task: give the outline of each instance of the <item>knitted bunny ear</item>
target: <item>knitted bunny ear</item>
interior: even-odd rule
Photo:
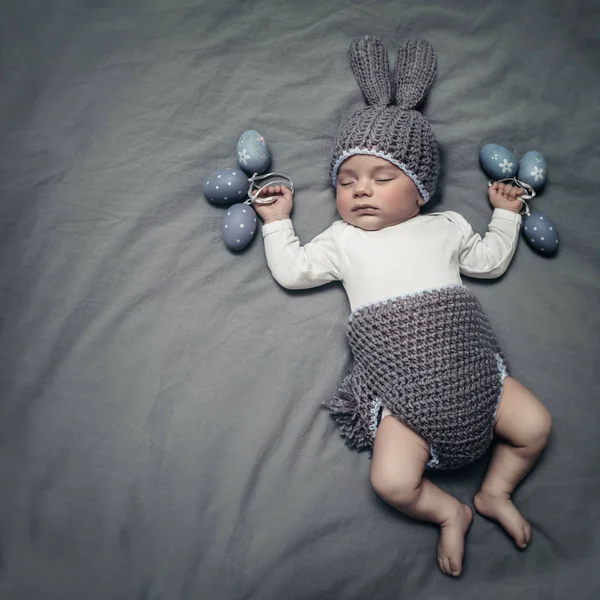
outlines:
[[[349,51],[350,64],[358,84],[368,104],[378,106],[385,106],[392,103],[392,96],[389,65],[387,52],[379,39],[371,36],[365,36],[352,42]]]
[[[404,43],[399,47],[395,72],[396,84],[396,103],[402,110],[413,110],[422,102],[435,77],[437,66],[436,56],[431,44],[425,40],[411,40]]]

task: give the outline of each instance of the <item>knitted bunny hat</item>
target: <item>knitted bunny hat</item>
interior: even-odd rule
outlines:
[[[339,168],[343,161],[353,155],[362,154],[374,155],[386,159],[404,171],[416,185],[424,201],[428,201],[434,192],[439,171],[439,156],[437,143],[427,120],[416,108],[421,104],[436,74],[436,56],[430,43],[424,40],[408,41],[402,44],[398,51],[395,75],[395,99],[393,95],[387,52],[379,39],[371,36],[366,36],[352,42],[349,51],[350,64],[358,84],[367,102],[367,106],[360,109],[341,123],[336,136],[330,168],[330,175],[335,186]]]

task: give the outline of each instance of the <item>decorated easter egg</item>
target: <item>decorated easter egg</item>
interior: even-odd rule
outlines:
[[[532,213],[524,219],[523,232],[523,236],[531,247],[540,254],[549,256],[554,254],[557,250],[559,245],[559,238],[557,229],[553,222],[545,215],[538,213]]]
[[[218,204],[231,204],[243,201],[247,198],[247,194],[250,184],[249,179],[241,169],[238,168],[219,170],[204,180],[203,187],[203,191],[206,197],[211,201]]]
[[[517,178],[522,181],[530,185],[536,191],[540,190],[545,185],[547,178],[547,167],[545,158],[540,152],[534,151],[528,151],[521,159],[519,163],[519,168]]]
[[[252,175],[256,173],[260,174],[265,172],[269,166],[271,161],[271,154],[265,139],[256,130],[246,130],[240,137],[237,144],[237,148],[238,162],[240,166],[247,174]]]
[[[517,162],[511,152],[502,146],[497,144],[486,144],[480,148],[479,156],[481,164],[488,176],[495,180],[513,177],[516,175],[518,168]]]
[[[242,203],[234,205],[227,209],[227,213],[223,219],[222,228],[222,234],[225,244],[230,250],[237,251],[241,250],[247,246],[252,240],[258,229],[257,216],[253,208],[249,205]]]

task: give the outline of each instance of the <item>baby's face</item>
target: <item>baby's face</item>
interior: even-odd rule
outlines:
[[[340,167],[336,185],[336,203],[338,212],[344,221],[362,229],[372,231],[399,224],[419,214],[420,208],[424,203],[413,181],[400,169],[383,158],[369,155],[354,155],[344,161]]]

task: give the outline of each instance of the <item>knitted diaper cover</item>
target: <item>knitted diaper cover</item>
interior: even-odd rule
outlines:
[[[352,369],[345,377],[334,398],[325,403],[348,446],[358,451],[371,450],[383,408],[417,432],[429,443],[431,458],[427,466],[431,468],[448,469],[460,467],[477,459],[486,451],[492,441],[494,420],[506,371],[501,350],[482,307],[472,292],[465,285],[451,285],[374,303],[355,310],[350,317],[347,334],[354,361]]]

